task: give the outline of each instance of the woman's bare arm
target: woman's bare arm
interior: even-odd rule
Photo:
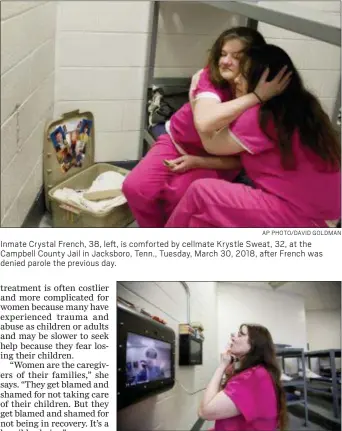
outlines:
[[[234,402],[230,398],[230,397],[220,390],[220,385],[222,377],[225,371],[227,365],[221,363],[215,372],[213,376],[204,393],[203,398],[200,405],[198,413],[201,418],[208,420],[215,420],[219,419],[228,418],[239,415],[240,413]]]
[[[192,94],[199,80],[200,72],[195,75],[189,92],[191,104],[193,111],[195,127],[199,133],[211,133],[220,129],[225,126],[229,125],[233,121],[240,115],[248,109],[256,105],[262,101],[264,102],[283,92],[289,84],[291,77],[291,72],[286,73],[286,67],[283,67],[271,81],[267,81],[269,71],[267,68],[262,75],[254,91],[254,92],[245,95],[229,101],[221,103],[217,99],[205,98],[193,100]]]
[[[193,111],[195,127],[199,133],[211,133],[222,128],[223,127],[228,125],[244,112],[248,109],[256,105],[260,102],[256,95],[252,93],[246,95],[230,101],[222,103],[215,99],[207,98],[199,99],[193,102]]]
[[[231,100],[227,102],[221,102],[215,98],[198,98],[197,100],[193,97],[193,93],[198,85],[203,69],[201,69],[193,75],[189,92],[189,100],[193,111],[195,127],[200,133],[211,133],[229,124],[247,109],[256,105],[259,101],[257,97],[252,93],[237,99]]]

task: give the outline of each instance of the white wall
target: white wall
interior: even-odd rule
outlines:
[[[34,1],[1,1],[1,8],[1,227],[16,227],[22,224],[42,184],[42,164],[43,138],[45,123],[52,118],[54,97],[55,30],[56,14],[56,2]]]
[[[335,349],[341,349],[341,309],[331,310],[306,310],[307,330],[309,349],[312,351],[316,350]],[[319,373],[319,362],[315,357],[311,361],[311,368],[314,372]],[[336,365],[339,369],[341,366],[341,358],[336,358]],[[328,364],[329,359],[325,358],[321,359],[321,365]]]
[[[305,304],[305,310],[341,310],[341,282],[319,281],[315,282],[288,282],[278,289],[278,291],[291,292],[296,293],[304,297]]]
[[[221,32],[231,27],[239,25],[244,25],[246,21],[243,17],[226,12],[214,7],[199,3],[166,1],[160,3],[156,56],[154,77],[188,77],[198,70],[203,67],[207,59],[208,51]]]
[[[306,312],[308,343],[311,350],[338,349],[341,348],[341,310],[309,310]]]
[[[232,332],[236,333],[242,323],[256,323],[266,326],[269,330],[272,336],[274,343],[281,344],[289,344],[295,347],[306,348],[306,327],[304,303],[304,299],[300,296],[294,293],[290,293],[274,290],[267,285],[249,282],[250,283],[237,283],[223,282],[218,284],[218,349],[221,351],[226,348]]]
[[[290,282],[282,286],[279,290],[296,293],[303,296],[305,304],[307,335],[307,340],[310,350],[315,350],[337,348],[341,347],[341,282],[327,282],[321,281],[319,282]]]
[[[288,282],[276,289],[263,282],[220,282],[218,286],[218,350],[222,351],[227,345],[231,332],[236,332],[241,323],[261,323],[269,329],[275,343],[282,343],[306,349],[308,342],[310,350],[341,348],[341,282]],[[286,372],[297,372],[297,362],[294,360],[286,360]],[[311,365],[313,372],[319,372],[317,360],[313,359]],[[338,359],[337,366],[341,363]]]
[[[282,29],[260,22],[258,28],[264,36],[268,42],[280,46],[289,54],[295,65],[299,70],[306,86],[318,97],[329,116],[332,116],[337,95],[340,76],[340,47],[335,46],[292,32]],[[340,1],[268,1],[258,1],[261,6],[274,8],[277,10],[280,6],[283,10],[287,6],[290,13],[295,7],[299,8],[301,16],[307,16],[317,11],[321,18],[324,16],[325,22],[335,26],[340,26]]]
[[[270,320],[274,316],[274,323],[275,327],[281,327],[282,322],[286,322],[286,326],[290,320],[292,325],[295,314],[289,308],[285,308],[282,313],[276,316],[277,308],[273,311],[270,307],[268,311],[265,304],[271,305],[268,299],[265,303],[264,297],[271,297],[278,298],[282,302],[286,296],[299,301],[301,308],[304,304],[305,318],[306,338],[311,350],[334,348],[340,348],[341,324],[341,282],[318,281],[314,282],[287,282],[274,290],[268,283],[262,282],[247,282],[219,283],[218,291],[220,299],[221,291],[225,296],[225,301],[235,305],[236,315],[241,315],[241,307],[240,302],[242,302],[242,307],[250,308],[251,298],[256,298],[256,305],[249,313],[253,313],[250,318],[254,319],[254,313],[260,313],[263,320]],[[237,292],[238,296],[238,300],[231,296],[232,292]],[[292,337],[284,343],[293,344]],[[219,311],[223,304],[219,300]],[[260,307],[260,299],[264,303]],[[253,294],[248,294],[249,289]],[[292,333],[296,334],[297,328]],[[261,312],[265,309],[265,315]],[[284,315],[284,319],[279,318]],[[291,319],[287,317],[291,315]]]
[[[205,340],[203,346],[203,365],[178,367],[178,324],[186,322],[187,314],[187,297],[183,286],[178,282],[119,282],[118,287],[118,295],[151,313],[157,315],[166,320],[168,325],[176,332],[176,385],[172,390],[145,400],[121,410],[118,414],[119,429],[150,430],[156,429],[173,430],[184,430],[191,429],[197,419],[197,411],[202,393],[218,363],[217,345],[216,298],[216,282],[188,282],[191,293],[191,321],[201,321],[204,327]]]
[[[147,58],[148,24],[150,16],[151,2],[145,1],[59,1],[58,6],[58,16],[56,56],[55,116],[73,109],[91,110],[95,117],[96,142],[95,147],[95,160],[98,162],[138,158],[141,114]]]

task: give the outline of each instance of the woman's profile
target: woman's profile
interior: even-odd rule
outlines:
[[[281,372],[277,362],[274,344],[270,333],[267,328],[260,325],[243,324],[236,335],[232,336],[229,350],[221,355],[221,362],[205,391],[199,409],[199,416],[206,420],[215,421],[215,431],[274,431],[278,429],[282,431],[286,429],[287,422],[286,401],[285,394],[280,381]],[[238,367],[234,367],[234,360],[237,360]]]

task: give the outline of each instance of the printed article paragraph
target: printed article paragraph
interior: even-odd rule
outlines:
[[[115,373],[115,310],[112,315],[109,309],[115,309],[115,286],[98,284],[82,285],[75,285],[65,282],[65,284],[0,284],[0,357],[1,361],[0,378],[1,391],[0,404],[0,431],[11,430],[26,431],[35,429],[47,431],[54,429],[66,430],[90,428],[100,428],[115,429],[110,407],[111,373]]]

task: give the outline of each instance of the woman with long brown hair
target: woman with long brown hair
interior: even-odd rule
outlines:
[[[271,335],[267,328],[260,325],[243,324],[236,335],[232,336],[229,350],[221,355],[221,362],[205,391],[199,410],[199,416],[207,420],[215,420],[215,431],[274,431],[278,429],[284,431],[287,424],[286,399],[280,380],[281,372],[276,359],[275,349]],[[236,360],[239,367],[233,367]]]

